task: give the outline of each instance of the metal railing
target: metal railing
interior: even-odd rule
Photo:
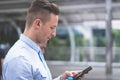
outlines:
[[[106,62],[106,47],[91,47],[93,48],[89,47],[77,47],[74,54],[76,62]],[[64,61],[70,61],[70,55],[71,57],[70,52],[70,47],[47,47],[45,55],[45,58],[48,60]],[[120,60],[120,47],[113,47],[113,52],[112,57],[113,55],[112,59],[113,57],[112,61],[116,63],[118,62],[119,64]]]

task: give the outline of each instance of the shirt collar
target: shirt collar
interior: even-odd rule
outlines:
[[[33,49],[38,53],[40,51],[41,53],[41,50],[39,46],[33,41],[29,38],[23,34],[20,35],[20,40],[21,40],[31,47]]]

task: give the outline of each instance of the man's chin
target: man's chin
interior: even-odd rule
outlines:
[[[47,44],[51,41],[49,40],[45,43]]]

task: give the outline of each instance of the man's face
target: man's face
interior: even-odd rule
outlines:
[[[56,27],[58,23],[58,15],[55,15],[51,13],[50,16],[50,20],[45,23],[46,24],[41,24],[41,29],[40,27],[39,36],[40,34],[39,39],[40,43],[47,43],[48,41],[49,40],[53,37],[57,36],[56,35]]]

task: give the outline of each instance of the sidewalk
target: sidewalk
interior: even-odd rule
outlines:
[[[92,66],[93,70],[92,68],[92,71],[91,71],[83,77],[86,78],[82,80],[120,80],[120,67],[117,67],[112,69],[112,75],[107,76],[106,73],[105,67],[103,66],[104,67],[100,66],[101,67],[97,66]],[[48,62],[50,61],[47,62],[52,74],[53,78],[57,77],[59,75],[65,71],[68,70],[68,71],[71,70],[82,70],[86,68],[89,64],[87,65],[86,66],[80,63],[74,64],[73,62],[72,64],[68,62],[63,63],[65,62]]]

